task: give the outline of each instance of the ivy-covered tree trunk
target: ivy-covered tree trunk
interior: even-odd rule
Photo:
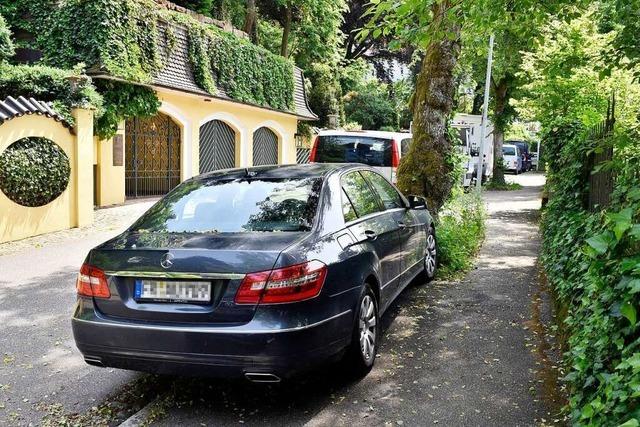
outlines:
[[[507,105],[509,101],[508,94],[508,84],[505,78],[504,78],[494,85],[495,98],[494,101],[494,142],[493,171],[492,182],[497,185],[506,185],[504,173],[503,152],[504,134],[507,121],[505,117]]]
[[[285,8],[285,16],[283,22],[283,32],[281,44],[281,53],[280,51],[281,56],[286,57],[288,56],[288,52],[289,36],[291,28],[293,14],[292,5],[288,4]]]
[[[434,3],[432,7],[433,20],[431,24],[433,28],[432,34],[440,34],[428,44],[416,85],[416,89],[412,99],[413,121],[413,141],[407,155],[403,156],[398,172],[398,186],[406,194],[425,195],[432,211],[437,212],[446,201],[457,178],[452,176],[454,165],[452,158],[454,148],[448,136],[447,123],[452,112],[456,85],[454,77],[454,72],[460,53],[460,16],[450,17],[451,0],[442,0]]]

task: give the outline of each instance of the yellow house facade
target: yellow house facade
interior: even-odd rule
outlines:
[[[179,129],[180,182],[213,169],[200,167],[201,142],[206,144],[201,131],[205,131],[208,124],[221,122],[230,129],[233,142],[233,163],[226,163],[225,166],[236,167],[250,167],[256,165],[254,157],[254,135],[261,130],[268,130],[276,142],[276,163],[281,164],[296,163],[296,133],[299,118],[294,115],[244,104],[159,88],[157,92],[161,103],[160,114],[169,118]],[[121,155],[117,143],[132,143],[132,135],[127,136],[127,123],[122,122],[115,137],[107,140],[94,139],[94,164],[96,168],[96,206],[106,206],[123,203],[127,199],[126,180],[127,153],[131,154],[131,150],[127,151],[125,146],[122,153],[125,157],[123,162],[114,162],[114,156]]]
[[[162,196],[184,181],[199,174],[232,168],[296,163],[296,136],[299,120],[312,121],[318,118],[308,107],[303,72],[293,66],[292,102],[286,111],[232,99],[222,88],[208,92],[196,83],[189,55],[191,39],[186,28],[174,23],[172,27],[172,44],[170,50],[163,44],[168,42],[166,37],[159,37],[158,47],[163,53],[163,67],[145,83],[127,82],[148,87],[155,91],[160,107],[154,117],[131,117],[121,122],[114,137],[102,140],[94,134],[92,110],[73,110],[75,124],[63,123],[50,112],[17,110],[17,114],[9,120],[0,121],[0,155],[9,146],[22,138],[39,137],[52,141],[64,151],[71,165],[71,174],[67,188],[54,200],[43,206],[33,207],[23,206],[13,201],[0,191],[0,243],[58,230],[92,224],[94,208],[121,204],[130,199]],[[89,64],[88,74],[94,80],[123,80],[96,65]]]
[[[158,116],[151,118],[131,119],[120,124],[117,135],[109,140],[94,140],[95,203],[98,207],[123,203],[128,198],[163,195],[180,182],[199,174],[227,168],[296,163],[296,134],[298,121],[318,119],[308,106],[303,73],[300,69],[294,67],[294,106],[292,111],[282,111],[234,100],[221,91],[214,96],[199,87],[194,78],[188,59],[189,39],[185,29],[176,27],[176,41],[164,69],[157,74],[149,86],[155,90],[161,103]],[[91,74],[94,79],[112,79],[108,73],[94,70]]]

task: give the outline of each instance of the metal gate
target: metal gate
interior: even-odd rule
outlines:
[[[277,164],[278,162],[278,139],[275,133],[266,127],[262,127],[255,131],[253,137],[253,166]]]
[[[148,118],[134,118],[126,121],[126,142],[125,189],[127,197],[136,197],[164,195],[180,183],[180,150],[181,132],[180,128],[169,116],[159,113],[158,115]]]
[[[224,122],[219,120],[213,120],[208,122],[200,127],[199,159],[200,169],[200,173],[204,173],[222,169],[235,168],[236,144],[236,135],[234,130]]]
[[[306,148],[297,148],[296,153],[296,160],[298,164],[304,164],[309,163],[310,159],[310,149]]]

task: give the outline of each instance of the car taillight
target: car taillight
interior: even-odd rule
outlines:
[[[83,263],[79,273],[76,286],[78,295],[90,297],[103,298],[110,298],[110,293],[105,273],[101,269]]]
[[[320,293],[327,273],[327,266],[319,261],[316,260],[274,270],[247,274],[241,284],[234,299],[237,304],[274,304],[296,302],[314,298]]]
[[[317,147],[319,141],[319,137],[317,136],[314,141],[312,148],[310,152],[309,162],[315,162],[316,159]]]
[[[400,158],[398,148],[398,143],[396,140],[392,140],[392,155],[391,160],[393,169],[398,167],[400,162]]]

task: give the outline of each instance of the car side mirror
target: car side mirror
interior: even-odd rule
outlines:
[[[408,195],[409,204],[411,209],[427,209],[427,202],[425,198],[421,196],[414,195],[410,195],[409,197]]]

